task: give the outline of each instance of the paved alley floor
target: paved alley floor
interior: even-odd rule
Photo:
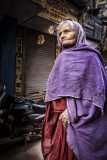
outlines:
[[[25,146],[24,140],[20,139],[16,140],[12,140],[14,141],[7,139],[5,139],[5,143],[1,143],[0,146],[0,160],[43,160],[41,149],[41,140],[39,139],[37,139],[31,142],[28,142]]]

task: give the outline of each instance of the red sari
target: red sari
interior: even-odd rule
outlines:
[[[52,101],[53,102],[47,102],[46,105],[46,113],[43,125],[42,136],[42,150],[43,156],[45,160],[77,160],[77,159],[72,150],[69,146],[66,140],[66,133],[65,126],[64,126],[62,121],[60,120],[59,119],[60,114],[66,109],[66,99],[64,98],[61,99]]]

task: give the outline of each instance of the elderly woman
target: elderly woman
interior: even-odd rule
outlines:
[[[69,20],[65,20],[59,24],[58,31],[58,40],[59,44],[62,48],[62,52],[56,60],[52,70],[49,76],[46,95],[46,105],[47,109],[46,114],[43,125],[42,138],[42,149],[43,155],[45,160],[101,160],[107,160],[107,106],[106,102],[107,82],[107,77],[104,65],[103,60],[100,53],[96,50],[90,46],[86,44],[86,39],[85,34],[80,24],[76,22]]]

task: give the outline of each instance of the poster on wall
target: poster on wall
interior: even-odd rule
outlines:
[[[102,34],[103,28],[102,21],[97,18],[94,16],[86,12],[84,14],[83,12],[82,21],[82,25],[85,32],[87,36],[87,37],[100,41],[102,38]]]

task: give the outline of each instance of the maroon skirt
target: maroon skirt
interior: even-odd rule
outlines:
[[[51,101],[53,102],[47,102],[46,105],[46,114],[44,120],[42,134],[42,141],[41,146],[42,144],[42,150],[43,156],[45,160],[77,160],[77,159],[72,150],[69,146],[66,140],[66,132],[65,127],[62,122],[59,118],[60,114],[66,109],[66,99],[64,98],[60,98],[62,99]]]

